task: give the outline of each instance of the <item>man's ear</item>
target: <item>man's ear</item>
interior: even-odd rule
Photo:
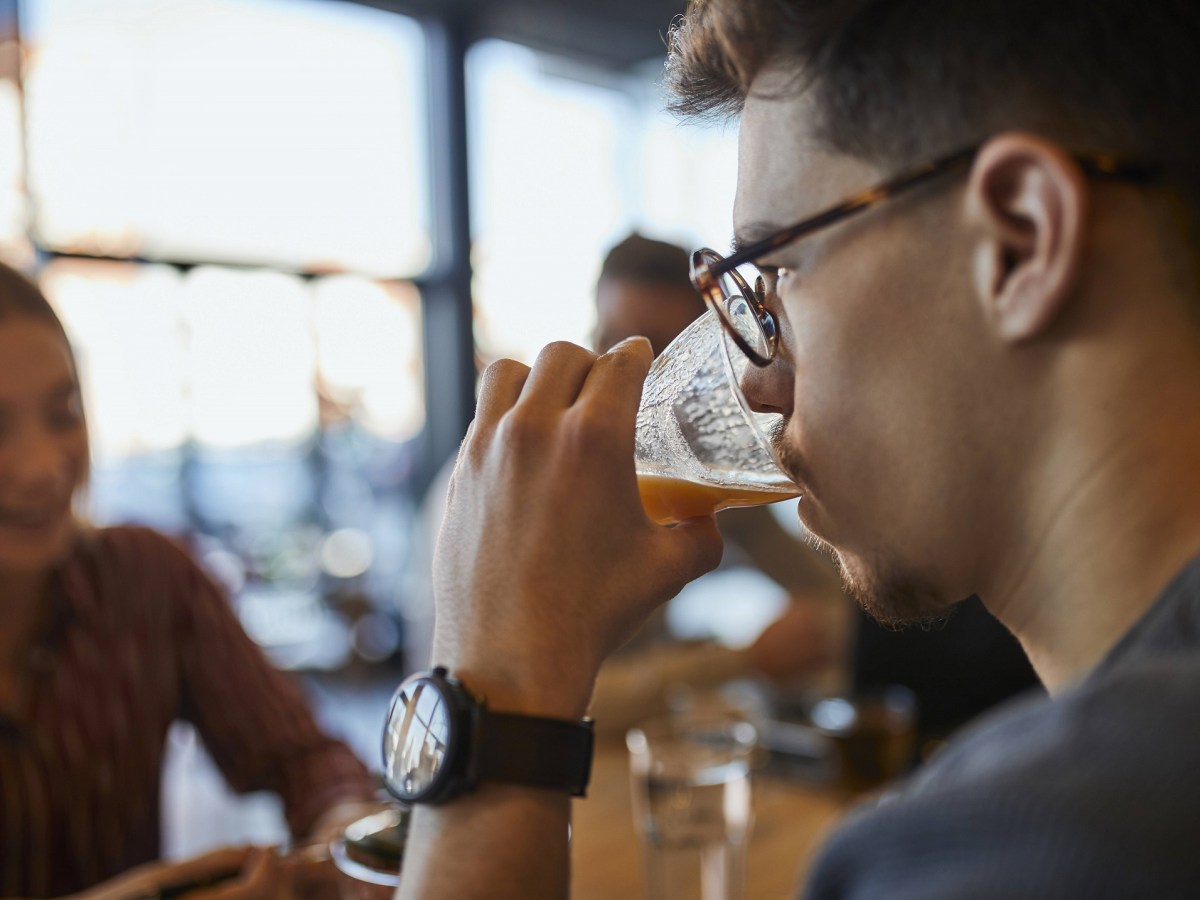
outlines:
[[[1037,136],[1020,133],[1004,133],[988,141],[977,154],[968,185],[967,214],[978,236],[974,264],[974,281],[989,321],[1003,340],[1017,342],[1033,339],[1049,327],[1070,300],[1080,275],[1088,199],[1088,184],[1079,166],[1058,146]]]

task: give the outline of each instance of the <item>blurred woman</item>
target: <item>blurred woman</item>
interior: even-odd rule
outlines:
[[[323,830],[352,803],[370,798],[373,781],[349,749],[320,731],[298,690],[270,665],[241,628],[221,591],[179,546],[147,528],[89,528],[75,512],[89,469],[89,448],[76,363],[60,321],[37,287],[12,270],[0,265],[0,622],[0,897],[50,897],[84,890],[158,858],[160,843],[160,781],[168,729],[176,718],[193,723],[231,786],[239,791],[270,790],[282,796],[290,829],[298,840]],[[232,869],[259,892],[273,892],[272,862],[262,854],[235,851],[176,866],[151,864],[96,893],[149,894],[185,875],[202,877]]]

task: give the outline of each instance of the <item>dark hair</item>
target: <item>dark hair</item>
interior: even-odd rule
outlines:
[[[39,319],[51,324],[66,338],[61,320],[38,286],[19,272],[6,264],[0,262],[0,320],[15,316],[19,316]]]
[[[648,238],[634,233],[613,247],[605,257],[600,274],[600,280],[628,280],[691,288],[690,275],[690,254],[683,248],[673,244]]]
[[[763,68],[777,63],[795,68],[797,89],[812,88],[819,112],[818,135],[830,149],[895,167],[947,152],[1002,130],[1032,130],[1071,149],[1118,153],[1159,165],[1194,215],[1200,207],[1200,180],[1196,158],[1200,141],[1200,4],[1194,0],[692,0],[687,14],[671,31],[667,78],[674,111],[687,115],[737,114],[754,79]]]

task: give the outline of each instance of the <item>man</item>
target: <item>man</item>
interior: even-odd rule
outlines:
[[[772,359],[744,387],[752,403],[788,416],[780,447],[804,496],[799,512],[808,529],[832,547],[850,591],[884,620],[934,616],[972,592],[1018,637],[1052,697],[1005,713],[950,746],[891,802],[856,815],[817,858],[807,889],[812,897],[1193,897],[1200,875],[1195,849],[1200,719],[1200,292],[1197,263],[1200,10],[1189,0],[858,0],[711,0],[694,6],[673,39],[672,82],[684,108],[741,113],[736,235],[769,279],[764,324],[780,334]],[[571,346],[549,346],[532,370],[506,362],[489,370],[459,464],[439,561],[436,657],[494,709],[570,722],[582,715],[599,661],[663,598],[718,560],[720,542],[711,519],[655,529],[640,511],[632,466],[632,424],[650,348],[635,341],[599,358]],[[405,864],[404,897],[563,896],[567,883],[567,792],[483,780],[476,790],[418,810]],[[767,243],[755,243],[857,194],[863,200]]]

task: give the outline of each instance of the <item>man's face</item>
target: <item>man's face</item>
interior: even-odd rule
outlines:
[[[672,340],[704,311],[703,301],[690,286],[679,286],[627,279],[606,279],[598,285],[596,299],[597,320],[593,348],[602,354],[627,337],[639,335],[649,339],[657,356]]]
[[[895,201],[800,241],[759,262],[768,273],[778,266],[777,296],[770,301],[781,320],[782,342],[778,360],[744,387],[753,405],[779,408],[789,419],[780,450],[803,493],[800,515],[809,532],[833,548],[850,591],[876,616],[887,621],[936,615],[975,590],[977,547],[987,536],[986,450],[972,432],[972,406],[979,406],[979,382],[972,365],[988,353],[986,333],[970,288],[969,251],[959,228],[962,183],[952,181]],[[740,241],[751,242],[869,187],[889,175],[860,160],[820,149],[812,137],[813,111],[809,94],[779,93],[781,75],[768,71],[756,81],[742,116],[735,226]]]

